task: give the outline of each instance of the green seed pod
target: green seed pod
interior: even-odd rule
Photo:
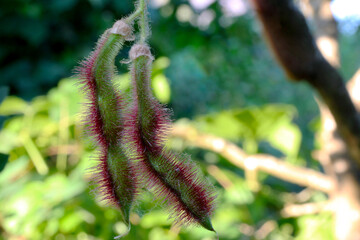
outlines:
[[[102,199],[109,203],[118,207],[121,211],[125,222],[129,225],[129,217],[131,208],[137,192],[137,183],[132,165],[126,155],[120,141],[123,130],[123,120],[122,113],[124,106],[124,100],[115,89],[112,79],[116,71],[114,63],[116,56],[121,49],[125,40],[132,40],[132,29],[128,24],[119,19],[113,26],[104,33],[98,42],[96,47],[89,57],[85,59],[77,70],[81,81],[82,89],[87,98],[86,110],[84,119],[86,131],[92,136],[99,149],[98,164],[93,170],[93,174],[95,181],[98,185],[98,192],[102,194]]]
[[[214,231],[209,217],[213,213],[215,196],[213,187],[199,175],[199,171],[195,164],[187,156],[180,154],[176,154],[165,148],[164,144],[170,124],[169,111],[165,108],[154,98],[150,87],[151,65],[153,59],[149,47],[143,44],[135,44],[130,50],[132,90],[132,102],[125,114],[125,122],[123,142],[129,145],[128,155],[136,164],[137,168],[136,172],[140,182],[142,183],[155,193],[156,197],[164,200],[170,206],[171,217],[175,218],[176,224],[183,224],[187,225],[193,223],[198,224],[209,230]]]

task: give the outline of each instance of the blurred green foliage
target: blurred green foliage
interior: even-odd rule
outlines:
[[[10,161],[0,176],[0,206],[7,206],[0,208],[0,225],[3,229],[2,239],[15,239],[20,236],[26,239],[109,239],[126,231],[126,227],[121,221],[120,214],[115,210],[105,206],[95,200],[88,185],[88,176],[85,170],[94,163],[90,159],[95,153],[90,140],[86,138],[82,141],[78,115],[81,99],[76,87],[76,79],[64,79],[45,96],[36,97],[30,103],[13,96],[7,97],[0,107],[0,114],[9,116],[0,134],[0,152],[10,154]],[[222,239],[247,239],[251,236],[261,235],[264,227],[270,227],[265,234],[266,239],[296,239],[293,235],[298,235],[298,239],[305,239],[309,231],[314,231],[321,237],[317,239],[329,239],[323,224],[331,225],[331,218],[306,216],[295,219],[283,219],[279,213],[289,197],[286,192],[292,188],[285,188],[281,182],[277,181],[269,186],[266,178],[262,178],[263,186],[258,192],[252,192],[243,176],[243,171],[233,166],[220,156],[195,149],[189,149],[195,159],[205,171],[211,166],[217,168],[217,173],[208,176],[210,181],[217,185],[219,197],[217,209],[213,217],[213,223]],[[293,139],[288,141],[293,147],[278,145],[276,138],[270,137],[277,131],[286,131],[301,138],[298,128],[290,121],[295,114],[293,107],[282,105],[267,105],[260,108],[253,108],[234,110],[199,117],[190,123],[201,131],[208,132],[236,141],[251,141],[256,144],[263,139],[267,141],[286,156],[297,158],[298,142]],[[214,234],[200,228],[179,230],[171,227],[171,221],[167,219],[166,211],[161,209],[161,204],[154,201],[149,193],[139,201],[131,218],[133,223],[132,231],[123,239],[214,239]],[[229,185],[225,187],[218,184],[215,178],[217,174],[225,175]],[[172,142],[173,147],[179,149],[183,144]],[[165,78],[160,69],[155,76]],[[126,80],[124,84],[119,88],[126,93]],[[317,227],[305,223],[313,220]],[[119,76],[120,81],[126,77]],[[268,131],[257,131],[262,128]],[[155,69],[159,62],[155,62]]]
[[[263,140],[271,144],[274,148],[279,149],[286,157],[295,158],[298,156],[301,139],[301,133],[298,127],[291,122],[294,116],[295,110],[292,106],[276,105],[268,105],[260,107],[251,107],[238,110],[232,110],[204,116],[198,117],[195,121],[201,131],[210,133],[217,136],[234,141],[243,140],[243,147],[246,152],[254,154],[258,152],[258,145],[257,143]]]
[[[96,151],[90,140],[81,131],[79,114],[82,98],[71,75],[71,69],[91,51],[98,36],[117,19],[133,10],[132,0],[1,0],[0,5],[0,72],[1,80],[0,97],[0,155],[0,239],[112,239],[115,235],[124,233],[127,229],[117,211],[94,200],[86,169],[93,164],[92,158]],[[237,17],[227,15],[220,0],[199,11],[184,0],[169,0],[165,5],[150,8],[152,31],[150,44],[157,59],[154,63],[152,87],[155,95],[162,103],[166,103],[173,109],[175,121],[182,118],[202,132],[210,133],[230,140],[242,147],[249,153],[267,153],[280,157],[294,164],[321,170],[318,163],[311,158],[311,152],[315,147],[313,134],[319,129],[318,111],[309,86],[288,82],[265,46],[260,30],[251,11]],[[296,204],[325,201],[326,197],[323,193],[307,190],[306,198],[300,201],[297,196],[304,189],[263,174],[258,178],[261,188],[257,191],[252,190],[244,176],[244,171],[234,166],[219,155],[207,151],[189,147],[180,139],[171,139],[169,146],[180,151],[187,151],[203,170],[206,175],[217,187],[219,196],[217,208],[213,217],[213,224],[222,239],[276,239],[280,240],[333,239],[331,231],[332,217],[326,213],[290,218],[283,217],[280,212],[286,204]],[[133,224],[132,231],[124,239],[178,240],[215,239],[214,234],[200,228],[178,229],[173,227],[160,203],[154,201],[148,192],[138,203],[131,218]],[[353,35],[340,37],[343,66],[341,70],[347,79],[359,68],[358,42],[360,31]],[[127,65],[118,63],[119,73],[117,79],[119,90],[126,94],[129,88]],[[185,6],[189,8],[193,19],[179,22],[178,11]],[[203,13],[213,16],[208,26],[198,24]],[[127,58],[127,51],[123,51],[118,60]]]

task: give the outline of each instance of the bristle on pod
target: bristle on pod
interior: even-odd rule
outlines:
[[[214,209],[215,192],[213,187],[204,179],[200,175],[199,171],[195,164],[185,155],[174,153],[167,149],[164,145],[170,125],[169,111],[165,108],[153,97],[150,86],[151,65],[153,59],[149,47],[144,44],[135,44],[130,51],[132,87],[132,102],[125,112],[125,120],[123,140],[123,144],[128,146],[127,150],[127,154],[136,164],[136,172],[140,182],[146,186],[159,198],[168,204],[171,212],[170,217],[174,218],[176,224],[183,225],[197,224],[202,226],[209,230],[214,231],[210,220],[210,216]]]
[[[115,58],[121,49],[125,40],[129,40],[133,39],[131,26],[121,20],[119,20],[101,36],[94,50],[89,57],[84,60],[76,70],[80,80],[81,88],[87,99],[83,119],[86,132],[90,134],[99,150],[98,162],[96,167],[92,169],[93,177],[98,186],[98,190],[102,195],[102,200],[119,208],[126,223],[129,224],[129,217],[131,208],[135,197],[137,193],[137,182],[135,176],[135,171],[126,155],[120,140],[123,130],[123,119],[122,112],[124,108],[124,101],[121,95],[117,92],[112,80],[116,71],[114,64]]]

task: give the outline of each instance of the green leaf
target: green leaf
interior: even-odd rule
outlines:
[[[286,123],[284,123],[277,128],[269,135],[268,140],[273,146],[281,151],[286,155],[290,157],[296,157],[298,154],[300,148],[301,140],[301,133],[298,127],[292,124]]]
[[[22,114],[24,113],[26,108],[28,104],[23,100],[22,99],[15,96],[9,96],[4,100],[0,106],[0,115],[5,115]]]
[[[296,240],[316,239],[321,240],[330,240],[335,239],[334,236],[333,231],[329,231],[329,229],[333,229],[333,217],[328,213],[320,213],[322,214],[312,215],[307,215],[299,217],[297,220],[299,231],[297,235]]]
[[[225,111],[219,113],[211,114],[199,117],[194,121],[199,130],[205,132],[234,141],[241,140],[243,141],[243,147],[247,152],[252,154],[257,152],[258,141],[266,141],[289,157],[293,158],[297,156],[300,148],[301,138],[301,133],[298,127],[291,122],[296,112],[294,107],[288,105],[270,104],[260,107],[252,107],[241,109],[237,109]]]
[[[75,116],[79,111],[80,107],[81,97],[75,84],[77,80],[74,78],[68,78],[60,80],[58,87],[49,91],[48,97],[50,104],[49,113],[52,119],[56,120],[60,119],[61,110],[63,110],[63,114],[66,113],[70,117]],[[36,98],[36,104],[39,108],[44,107],[44,102]]]
[[[201,131],[216,135],[217,136],[232,140],[237,140],[241,134],[242,130],[238,120],[235,118],[233,112],[229,111],[226,111],[215,114],[208,115],[206,116],[198,117],[196,121],[196,125],[200,128]]]
[[[49,118],[47,115],[39,114],[38,114],[34,116],[33,119],[30,131],[30,135],[32,136],[36,136],[41,135],[48,136],[50,132],[51,133],[55,133],[58,127],[58,123]],[[65,131],[67,129],[60,129]]]
[[[10,153],[14,148],[19,146],[20,145],[20,141],[19,134],[16,132],[5,128],[0,131],[0,152],[5,153]]]
[[[152,211],[152,212],[143,216],[141,220],[141,226],[145,228],[152,228],[158,226],[166,226],[171,225],[171,223],[168,218],[166,214],[165,215],[163,211]]]
[[[170,99],[171,92],[168,80],[167,79],[164,74],[158,74],[153,78],[152,83],[153,92],[156,98],[162,103],[169,103]]]
[[[152,69],[153,67],[153,74],[159,71],[161,71],[167,68],[170,64],[170,59],[166,57],[159,57],[161,58],[157,58],[154,62],[153,65]]]
[[[62,232],[69,233],[75,231],[83,221],[81,214],[78,212],[70,212],[72,213],[67,213],[67,214],[60,222],[60,229]]]

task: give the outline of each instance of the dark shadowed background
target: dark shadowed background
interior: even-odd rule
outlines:
[[[127,230],[118,212],[95,201],[87,182],[86,170],[91,164],[90,156],[94,155],[95,149],[79,128],[81,99],[72,70],[92,49],[99,35],[113,23],[133,10],[133,0],[0,0],[0,101],[5,98],[0,107],[0,239],[109,239]],[[288,81],[270,53],[261,34],[261,28],[249,3],[244,0],[150,0],[149,8],[152,33],[150,44],[155,57],[152,86],[156,97],[173,109],[173,119],[179,124],[189,125],[201,131],[232,141],[249,154],[262,153],[271,154],[297,166],[308,167],[322,172],[320,164],[312,158],[312,151],[320,147],[315,136],[320,127],[319,112],[310,87],[301,83],[296,84]],[[325,239],[333,239],[331,214],[325,213],[288,217],[280,213],[286,204],[327,201],[326,194],[279,180],[267,174],[259,172],[255,183],[240,169],[218,154],[192,146],[182,139],[171,138],[169,144],[173,149],[188,152],[219,191],[218,207],[213,217],[213,224],[222,239]],[[166,211],[157,202],[153,202],[151,194],[146,194],[139,201],[131,217],[132,231],[123,239],[149,239],[153,240],[176,239],[215,239],[214,233],[198,228],[179,229],[171,225],[172,221],[167,219]],[[360,42],[359,19],[347,18],[339,23],[340,30],[341,74],[348,80],[360,66]],[[126,65],[119,62],[128,56],[129,42],[117,60],[121,91],[127,92],[129,85]]]

